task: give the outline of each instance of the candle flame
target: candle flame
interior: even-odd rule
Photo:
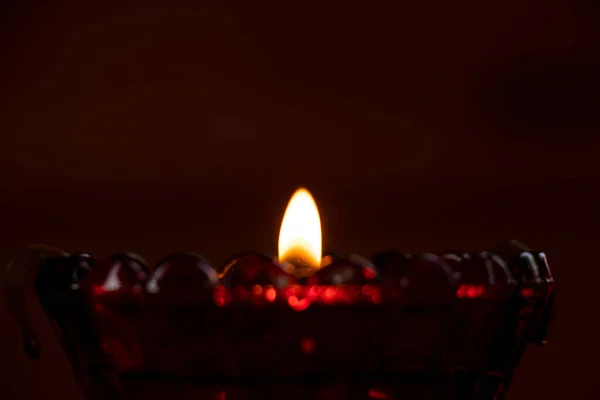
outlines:
[[[320,267],[322,252],[322,238],[320,218],[317,205],[309,191],[303,188],[299,188],[293,195],[288,205],[283,218],[279,238],[279,260],[291,263],[297,267],[302,267],[312,269],[316,269]]]

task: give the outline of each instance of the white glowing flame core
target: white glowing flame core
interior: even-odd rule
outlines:
[[[311,267],[318,268],[321,262],[322,250],[322,237],[320,217],[316,203],[308,190],[301,188],[296,191],[292,197],[288,205],[283,218],[280,231],[278,249],[279,255],[279,259],[283,261],[288,257],[292,255],[301,255],[304,261]]]

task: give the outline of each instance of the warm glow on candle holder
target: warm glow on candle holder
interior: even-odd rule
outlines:
[[[283,218],[279,238],[278,249],[280,261],[289,263],[295,266],[298,275],[303,275],[311,272],[320,267],[322,254],[322,238],[320,217],[317,205],[309,191],[303,188],[296,190],[288,205]]]

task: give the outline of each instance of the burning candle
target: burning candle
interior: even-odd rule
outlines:
[[[322,254],[322,235],[320,218],[318,208],[314,199],[308,190],[300,188],[293,195],[288,205],[283,218],[279,236],[278,249],[280,262],[289,263],[295,267],[295,274],[299,277],[304,277],[309,275],[320,267]]]

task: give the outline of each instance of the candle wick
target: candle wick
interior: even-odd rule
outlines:
[[[299,252],[294,252],[286,255],[281,261],[289,264],[293,267],[294,275],[298,278],[304,278],[310,276],[314,271],[318,269],[318,266],[316,266],[312,263],[308,262],[306,256],[305,256]]]

